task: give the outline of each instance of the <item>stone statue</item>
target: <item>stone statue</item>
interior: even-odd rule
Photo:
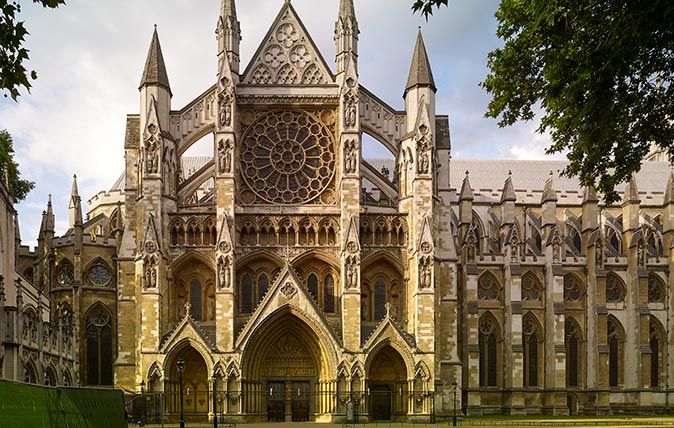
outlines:
[[[218,144],[218,169],[220,173],[227,173],[231,172],[231,167],[232,163],[231,159],[232,151],[232,145],[229,140],[225,141],[221,140]]]
[[[344,97],[344,123],[346,128],[353,128],[356,126],[358,97],[354,92],[350,91]]]
[[[355,140],[349,140],[345,142],[345,172],[350,174],[355,173],[357,169],[358,155],[358,146]]]

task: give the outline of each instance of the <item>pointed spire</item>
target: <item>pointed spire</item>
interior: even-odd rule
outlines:
[[[220,16],[224,18],[225,17],[232,17],[236,20],[237,15],[236,10],[235,0],[222,0],[221,3],[221,7]]]
[[[515,202],[517,199],[512,182],[512,174],[509,170],[508,177],[505,182],[500,201],[501,203],[506,202]]]
[[[53,195],[49,194],[45,221],[45,232],[54,232],[55,228],[55,218],[52,205],[52,196]]]
[[[162,86],[171,93],[169,81],[162,53],[156,26],[155,26],[153,34],[146,61],[139,89],[143,88],[146,85],[157,85]]]
[[[221,0],[221,6],[220,15],[217,26],[216,31],[218,42],[218,58],[220,63],[225,55],[229,61],[232,71],[237,74],[239,73],[239,52],[241,36],[240,29],[240,25],[237,18],[235,0]]]
[[[596,191],[593,186],[585,186],[584,188],[583,203],[597,203],[599,200]]]
[[[413,56],[405,92],[415,87],[430,87],[434,92],[437,90],[432,73],[421,30],[419,27],[415,50]]]
[[[469,173],[470,172],[466,171],[464,180],[463,181],[460,193],[460,198],[459,196],[460,201],[467,200],[473,201],[474,197],[473,193],[469,180]]]
[[[674,169],[672,169],[669,174],[668,179],[667,185],[665,191],[663,203],[666,204],[673,204],[674,202]]]
[[[71,189],[71,195],[69,208],[74,208],[76,202],[78,197],[79,197],[77,180],[77,176],[73,174],[73,177]]]
[[[541,203],[551,202],[555,202],[558,200],[554,186],[553,179],[553,173],[551,170],[549,176],[545,183],[543,192],[541,200]]]
[[[340,0],[339,13],[339,17],[342,18],[355,18],[355,10],[353,2],[353,0]]]
[[[628,183],[625,188],[623,198],[625,203],[630,203],[638,204],[641,202],[639,198],[639,193],[638,188],[636,182],[636,178],[635,174],[632,174]]]

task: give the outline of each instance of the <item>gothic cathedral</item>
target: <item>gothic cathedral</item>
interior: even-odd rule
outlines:
[[[234,0],[222,0],[217,26],[218,81],[181,109],[175,109],[157,30],[153,34],[140,86],[140,113],[126,116],[125,173],[111,189],[91,198],[85,222],[76,180],[72,190],[69,231],[56,237],[51,204],[45,213],[36,252],[20,247],[17,266],[24,282],[49,291],[51,325],[66,326],[73,334],[65,355],[69,376],[86,385],[112,385],[132,395],[140,392],[161,395],[160,412],[175,420],[182,387],[186,414],[195,419],[224,415],[234,421],[340,421],[355,416],[363,420],[425,421],[450,417],[456,408],[465,413],[552,414],[666,411],[674,363],[668,340],[674,322],[670,308],[674,207],[674,180],[667,162],[650,162],[623,188],[623,206],[605,207],[593,190],[560,175],[564,161],[450,161],[449,117],[436,114],[436,87],[421,32],[417,38],[404,91],[404,112],[390,107],[358,81],[358,24],[352,0],[340,0],[334,35],[337,59],[333,70],[319,52],[290,1],[286,0],[247,67],[240,67],[240,29]],[[395,160],[367,159],[362,156],[363,137],[376,139]],[[185,154],[194,144],[212,136],[213,157],[191,157]]]

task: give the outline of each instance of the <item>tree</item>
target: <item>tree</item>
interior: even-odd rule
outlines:
[[[564,173],[569,176],[577,176],[582,185],[592,185],[603,194],[609,204],[619,199],[615,186],[627,180],[636,172],[653,144],[674,157],[674,89],[672,82],[674,67],[674,3],[670,0],[643,0],[625,1],[603,0],[502,0],[496,14],[498,22],[497,34],[506,44],[488,54],[489,73],[481,85],[493,95],[487,110],[487,117],[499,118],[499,126],[508,126],[519,120],[529,121],[540,115],[541,121],[537,132],[550,134],[553,143],[546,153],[566,153],[570,162]]]
[[[27,49],[22,46],[28,33],[23,21],[18,21],[16,16],[21,10],[19,2],[15,0],[0,0],[0,50],[0,88],[6,98],[8,94],[16,101],[19,96],[19,90],[22,86],[29,91],[31,87],[30,81],[37,79],[37,73],[33,69],[29,74],[23,63],[29,59]],[[33,0],[34,3],[39,3],[44,7],[55,8],[65,3],[65,0]]]
[[[20,201],[26,198],[27,194],[34,188],[35,183],[30,181],[21,179],[18,165],[14,159],[14,155],[13,140],[10,134],[5,130],[0,130],[0,170],[2,177],[6,177],[10,194],[14,197],[16,201]]]
[[[414,13],[421,11],[421,14],[428,20],[429,16],[433,15],[433,7],[440,8],[441,5],[448,6],[448,0],[415,0],[413,4],[412,9]]]

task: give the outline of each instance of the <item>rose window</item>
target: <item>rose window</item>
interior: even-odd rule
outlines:
[[[244,181],[257,196],[270,203],[291,204],[306,203],[318,197],[331,183],[335,169],[335,159],[334,140],[328,128],[308,114],[295,111],[276,111],[263,116],[249,128],[244,136],[241,152],[241,170]]]

